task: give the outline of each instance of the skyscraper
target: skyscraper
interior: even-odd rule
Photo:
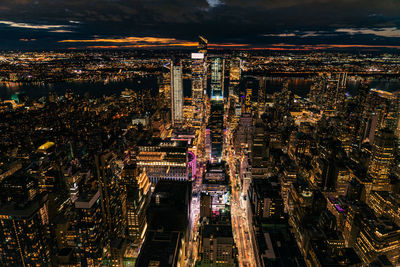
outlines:
[[[102,249],[104,238],[104,229],[102,211],[100,198],[101,193],[97,186],[92,186],[88,183],[83,190],[82,187],[80,194],[74,205],[75,217],[73,220],[73,226],[72,228],[74,240],[74,249],[77,260],[84,266],[94,266],[99,265],[102,259]]]
[[[211,106],[209,122],[208,128],[210,129],[210,133],[211,153],[210,158],[211,162],[217,162],[222,160],[223,137],[223,133],[224,107],[224,96],[223,92],[224,88],[224,59],[220,58],[213,58],[211,64]]]
[[[13,175],[6,178],[1,182],[0,188],[1,192],[0,204],[0,266],[49,266],[50,262],[50,252],[49,243],[47,237],[47,231],[49,222],[47,209],[48,203],[47,194],[39,194],[36,181],[31,177],[24,175]]]
[[[119,238],[125,236],[125,229],[126,225],[125,221],[126,215],[126,209],[124,208],[126,205],[126,192],[121,179],[122,161],[117,160],[117,156],[111,152],[104,153],[95,156],[95,161],[97,172],[97,176],[100,183],[101,191],[101,199],[103,203],[102,207],[104,210],[103,215],[106,228],[111,239]]]
[[[203,37],[204,36],[199,36],[198,52],[204,54],[204,75],[206,78],[203,80],[204,84],[203,83],[204,92],[205,94],[205,89],[207,88],[207,56],[208,40]]]
[[[192,53],[191,57],[192,59],[192,104],[194,108],[194,113],[193,124],[196,126],[200,126],[203,119],[203,114],[204,104],[203,100],[204,92],[205,87],[204,86],[207,78],[206,71],[206,67],[205,63],[206,61],[204,53]]]
[[[260,77],[259,80],[258,98],[258,109],[259,113],[262,113],[265,108],[266,94],[266,86],[267,78],[265,77]]]
[[[224,127],[223,122],[224,106],[223,101],[215,100],[211,102],[211,112],[209,120],[210,137],[211,149],[211,154],[210,156],[211,162],[218,162],[222,160],[223,140],[223,129]]]
[[[172,104],[171,108],[172,118],[172,123],[173,125],[181,123],[183,120],[183,90],[182,69],[181,62],[177,61],[179,62],[171,63],[171,94]]]
[[[145,170],[139,174],[138,169],[136,165],[128,166],[124,169],[124,176],[126,181],[127,195],[127,224],[128,236],[130,240],[135,241],[141,241],[144,237],[147,227],[147,222],[145,213],[147,208],[150,184],[149,179],[147,175]]]
[[[347,73],[340,73],[335,76],[331,74],[321,74],[316,78],[316,82],[311,86],[309,94],[309,98],[313,103],[322,107],[327,111],[336,110],[341,110],[344,108],[345,94],[347,82]]]
[[[339,110],[343,110],[345,106],[345,98],[347,82],[347,73],[343,72],[345,73],[340,73],[339,72],[337,80],[338,79],[336,94],[335,101],[335,108]]]
[[[208,40],[203,37],[204,36],[199,36],[199,40],[198,49],[199,53],[203,53],[205,57],[207,56],[207,52]]]
[[[394,161],[395,139],[394,134],[392,130],[386,129],[379,130],[376,136],[373,144],[372,153],[368,170],[368,175],[372,178],[373,186],[378,187],[388,185],[390,181],[389,176],[390,168]]]
[[[151,198],[147,213],[149,225],[144,244],[141,248],[140,253],[135,266],[185,266],[184,261],[186,252],[186,248],[189,237],[189,217],[191,212],[190,208],[191,190],[191,183],[184,181],[170,181],[162,180],[157,183]]]
[[[237,57],[233,57],[230,62],[229,81],[229,95],[230,97],[234,96],[239,97],[239,87],[241,71],[241,59]]]
[[[213,100],[220,101],[224,99],[223,90],[224,92],[224,59],[216,57],[217,58],[212,58],[211,65],[211,100]]]

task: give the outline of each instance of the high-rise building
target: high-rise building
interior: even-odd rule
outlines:
[[[212,197],[210,194],[206,193],[201,193],[200,200],[200,217],[211,217],[212,205]]]
[[[253,90],[251,88],[247,88],[246,90],[245,101],[243,113],[251,113],[252,111],[252,98]]]
[[[121,176],[121,173],[123,165],[122,161],[119,161],[114,153],[110,152],[96,155],[95,159],[98,181],[100,182],[102,206],[104,210],[103,215],[108,235],[112,239],[125,236],[126,220],[126,193]]]
[[[239,96],[239,87],[241,72],[241,59],[237,57],[233,57],[230,62],[229,79],[229,96],[231,97],[235,96],[237,99]]]
[[[198,53],[191,53],[192,63],[192,100],[194,111],[193,125],[199,127],[203,121],[204,105],[204,93],[207,83],[207,60],[206,56],[207,50],[207,40],[200,36],[199,45],[199,49]]]
[[[206,57],[207,53],[208,40],[203,37],[204,36],[199,36],[199,40],[198,49],[199,53],[203,53]]]
[[[260,77],[259,82],[258,99],[258,109],[259,113],[262,113],[265,108],[266,96],[266,92],[267,78],[265,77]]]
[[[188,231],[190,211],[190,204],[191,184],[185,181],[169,181],[163,180],[158,182],[153,192],[147,213],[149,224],[145,240],[135,266],[183,266],[186,252],[186,248],[189,237]]]
[[[210,131],[210,138],[211,152],[210,158],[211,162],[220,162],[222,159],[223,135],[224,123],[223,125],[224,117],[224,59],[220,58],[213,58],[211,62],[211,101],[210,105],[211,107],[208,128]]]
[[[385,115],[382,121],[382,126],[386,128],[388,128],[394,131],[395,131],[395,135],[397,133],[397,129],[399,121],[400,101],[400,93],[396,92],[398,93],[393,94],[389,99],[389,102],[387,108],[387,112],[385,112]]]
[[[235,249],[234,251],[235,244],[233,238],[231,225],[214,224],[216,225],[203,225],[201,229],[201,242],[199,250],[201,257],[201,264],[212,266],[235,266]]]
[[[395,139],[393,131],[387,129],[383,129],[378,131],[374,141],[372,149],[372,153],[368,170],[368,175],[372,178],[373,186],[379,189],[379,187],[387,185],[390,183],[389,175],[391,167],[394,161]]]
[[[183,117],[185,124],[190,126],[194,123],[197,122],[196,125],[199,126],[201,125],[201,120],[197,120],[198,118],[197,114],[201,112],[200,111],[198,112],[194,109],[197,108],[193,105],[193,101],[192,98],[188,97],[185,97],[184,99],[182,113],[183,111]]]
[[[211,162],[220,162],[222,159],[223,141],[224,137],[223,128],[224,130],[223,119],[224,109],[224,105],[223,101],[215,100],[217,101],[211,101],[211,112],[209,120],[209,124],[208,127],[210,131],[210,141],[211,151],[210,156]]]
[[[378,217],[384,216],[392,219],[396,224],[400,225],[400,195],[392,192],[380,191],[372,191],[369,196],[368,204]]]
[[[375,259],[380,256],[385,255],[394,262],[398,262],[400,255],[400,227],[389,219],[384,217],[379,218],[373,217],[375,218],[362,218],[360,224],[360,233],[356,241],[355,246],[364,262],[369,263]]]
[[[74,206],[75,216],[72,222],[72,231],[71,236],[73,239],[73,243],[76,259],[84,266],[98,266],[101,262],[103,254],[102,248],[104,244],[105,236],[102,211],[101,196],[100,190],[96,187],[87,188],[87,190],[81,190],[78,199],[75,201]]]
[[[138,144],[138,153],[136,157],[137,166],[142,170],[145,169],[148,176],[151,182],[157,182],[160,180],[179,180],[184,181],[188,179],[188,144],[184,141],[175,141],[169,140],[153,139],[152,141]]]
[[[366,123],[363,136],[363,140],[368,140],[370,144],[373,144],[377,129],[378,129],[378,125],[380,114],[375,112],[371,114],[366,122]]]
[[[149,179],[146,173],[145,168],[140,174],[136,165],[135,164],[125,166],[123,173],[126,182],[127,198],[127,235],[130,240],[140,242],[144,237],[147,227],[146,210],[148,205],[150,184]]]
[[[204,36],[199,36],[198,52],[204,54],[204,74],[207,78],[207,56],[208,40],[203,37]],[[205,93],[207,86],[207,79],[208,78],[204,79],[204,83],[203,87],[204,89],[204,93]]]
[[[344,224],[344,228],[342,233],[346,248],[347,247],[352,247],[354,244],[359,233],[360,229],[359,220],[360,214],[360,210],[358,206],[354,205],[350,205],[348,208],[348,213]]]
[[[271,181],[267,179],[254,179],[250,185],[249,194],[249,198],[252,205],[250,206],[254,207],[254,216],[259,220],[266,218],[272,218],[278,220],[284,218],[284,205],[283,200],[280,195],[280,184],[274,181]]]
[[[11,175],[2,181],[0,187],[1,192],[0,219],[0,266],[50,266],[50,252],[49,243],[47,237],[47,231],[49,223],[47,207],[48,203],[47,194],[39,194],[37,184],[33,178],[23,175]]]
[[[183,119],[183,84],[182,71],[183,73],[181,62],[177,61],[179,62],[171,63],[171,101],[172,101],[171,105],[172,123],[173,125],[177,124],[182,123]]]
[[[222,101],[224,98],[224,59],[216,57],[217,58],[212,58],[211,63],[211,100],[220,101]]]
[[[323,107],[325,111],[340,110],[344,107],[345,94],[347,81],[347,73],[340,73],[336,76],[329,74],[323,74],[317,77],[315,84],[311,86],[310,90],[309,95],[310,100],[315,104]]]

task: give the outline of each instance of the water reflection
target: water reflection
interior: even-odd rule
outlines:
[[[150,76],[121,81],[113,81],[106,84],[99,82],[63,82],[50,84],[46,83],[28,83],[6,82],[0,83],[0,98],[9,98],[14,94],[18,92],[23,92],[29,96],[34,98],[38,97],[47,96],[49,91],[53,90],[59,95],[64,94],[67,89],[71,89],[74,93],[82,95],[86,92],[93,96],[109,95],[114,94],[118,94],[123,90],[127,88],[139,91],[144,90],[150,90],[152,95],[156,95],[158,91],[158,87],[157,76]],[[288,89],[301,97],[306,97],[313,82],[311,78],[295,77],[266,77],[266,93],[271,94],[282,90],[284,82],[288,80]],[[368,81],[370,88],[374,88],[391,92],[400,90],[400,79],[375,79]],[[347,92],[352,95],[356,94],[358,88],[361,80],[350,78],[347,83]],[[190,79],[184,79],[184,96],[190,97],[191,93],[191,83]],[[246,79],[251,79],[255,80],[258,78],[253,76],[251,77],[244,77],[243,90],[246,86]],[[225,88],[226,93],[229,88]],[[257,85],[258,88],[258,80]]]
[[[147,77],[143,77],[122,81],[112,81],[107,83],[97,82],[71,82],[49,83],[26,83],[4,82],[0,83],[0,98],[9,98],[14,94],[18,92],[23,92],[30,97],[36,98],[37,97],[47,96],[50,90],[53,90],[60,95],[64,94],[66,90],[71,90],[77,94],[82,95],[86,92],[93,96],[98,96],[116,94],[120,94],[121,91],[127,88],[139,91],[149,90],[153,96],[158,92],[157,76],[149,76]]]

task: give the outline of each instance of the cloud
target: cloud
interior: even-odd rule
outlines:
[[[219,0],[207,0],[207,2],[209,5],[209,6],[213,8],[214,7],[216,7],[223,4],[223,2]]]
[[[385,28],[377,28],[373,29],[359,28],[340,28],[335,30],[336,32],[345,33],[352,35],[358,34],[371,35],[376,35],[376,36],[400,38],[400,29],[396,27],[389,27]]]
[[[297,44],[313,44],[324,43],[397,45],[400,40],[397,32],[400,27],[400,6],[398,0],[236,0],[83,0],[0,0],[0,17],[4,26],[0,25],[0,48],[14,47],[10,40],[14,35],[13,42],[20,44],[19,39],[29,37],[37,39],[36,45],[40,48],[41,44],[50,49],[67,48],[75,44],[91,46],[112,46],[157,45],[180,46],[196,40],[196,35],[204,35],[217,44],[237,42],[243,44],[249,44],[253,47],[277,43],[282,41]],[[117,36],[157,36],[161,38],[176,38],[166,44],[161,40],[152,41],[140,40],[110,40],[106,42],[92,38],[94,34],[117,37],[104,39],[125,39]],[[63,39],[82,40],[73,42],[57,42]]]
[[[288,33],[268,34],[263,34],[263,36],[268,37],[279,37],[283,38],[290,37],[304,38],[315,37],[324,37],[335,36],[339,35],[330,31],[302,31],[296,30],[296,31]]]
[[[150,37],[123,37],[119,38],[104,38],[82,39],[70,39],[57,41],[60,43],[73,43],[88,44],[95,43],[95,45],[84,46],[84,48],[95,49],[105,49],[128,48],[149,48],[172,47],[198,47],[198,42],[189,41],[185,40],[181,40],[174,38]],[[223,48],[237,48],[250,47],[250,44],[240,43],[209,43],[208,47],[212,49]]]
[[[10,21],[0,21],[0,24],[4,24],[10,26],[10,27],[19,28],[31,29],[48,30],[57,29],[69,27],[66,25],[51,25],[35,24],[25,23],[21,23]]]
[[[68,40],[62,40],[58,42],[63,43],[156,43],[167,44],[177,42],[184,42],[182,41],[178,41],[177,39],[173,38],[169,38],[149,37],[124,37],[120,38],[97,38],[81,40],[72,39]]]
[[[58,29],[60,30],[54,30],[48,32],[55,33],[74,33],[74,31],[68,30]]]
[[[18,40],[22,42],[27,42],[36,41],[36,39],[22,38]]]
[[[268,37],[294,37],[298,36],[294,33],[281,33],[279,34],[263,34],[263,36]]]
[[[363,50],[372,49],[395,49],[400,50],[400,45],[379,45],[357,44],[318,44],[312,45],[304,44],[306,45],[301,45],[282,43],[277,44],[272,44],[268,46],[262,47],[258,47],[250,48],[250,50],[266,50],[289,51],[294,51],[298,50],[302,51],[323,50],[338,49],[342,50],[343,49],[365,49]]]
[[[299,37],[303,38],[312,37],[316,37],[324,35],[324,32],[312,31],[307,31],[305,32]]]

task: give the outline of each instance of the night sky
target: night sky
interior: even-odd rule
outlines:
[[[364,50],[389,49],[400,51],[400,0],[224,0],[164,0],[0,0],[0,50],[32,50],[102,48],[158,48],[162,47],[183,48],[194,48],[199,33],[209,39],[211,48],[231,48],[287,50],[350,49]]]

